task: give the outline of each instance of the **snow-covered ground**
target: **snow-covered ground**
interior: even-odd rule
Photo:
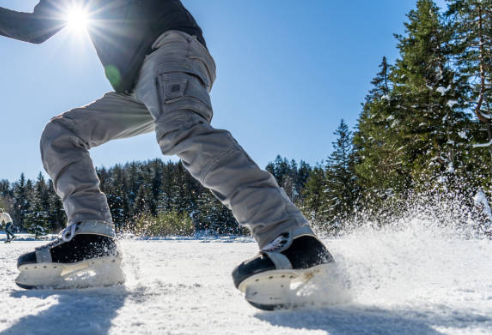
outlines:
[[[265,312],[254,309],[244,301],[242,295],[234,288],[230,274],[235,265],[256,253],[255,243],[193,240],[161,241],[125,240],[121,242],[125,257],[126,284],[120,287],[62,291],[26,291],[15,287],[14,280],[17,273],[15,264],[18,254],[32,250],[43,242],[15,241],[11,244],[0,243],[0,334],[213,334],[317,334],[418,334],[426,335],[449,334],[492,334],[492,241],[483,239],[466,239],[446,230],[434,228],[419,221],[407,223],[407,228],[397,231],[389,230],[361,229],[343,238],[326,242],[339,264],[332,277],[313,289],[319,306],[286,311]]]

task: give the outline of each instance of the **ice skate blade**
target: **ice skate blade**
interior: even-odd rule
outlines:
[[[306,304],[307,299],[298,296],[297,292],[308,283],[319,273],[327,271],[334,263],[320,265],[306,269],[275,270],[269,271],[254,275],[244,280],[238,287],[241,292],[245,293],[245,299],[252,305],[257,308],[270,311],[278,309],[287,309],[302,306]]]
[[[117,257],[103,257],[70,264],[64,263],[42,263],[23,265],[18,269],[21,271],[15,281],[18,286],[25,289],[64,289],[83,288],[111,286],[124,283],[125,279],[121,266],[121,258]]]

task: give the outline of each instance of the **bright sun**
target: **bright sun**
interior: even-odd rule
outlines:
[[[73,31],[80,32],[85,31],[88,25],[88,14],[87,10],[81,7],[73,7],[68,11],[67,16],[67,26]]]

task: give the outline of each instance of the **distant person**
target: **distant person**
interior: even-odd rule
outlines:
[[[13,222],[10,215],[6,212],[5,212],[3,208],[0,208],[0,224],[5,224],[5,231],[7,236],[6,243],[11,241],[16,238],[11,229],[13,224]]]
[[[289,199],[270,174],[258,167],[228,131],[212,128],[211,123],[213,112],[209,94],[216,77],[216,65],[208,49],[200,27],[179,0],[87,0],[82,2],[90,14],[89,34],[109,81],[115,90],[87,105],[56,116],[47,125],[41,137],[41,153],[45,169],[54,182],[57,194],[62,198],[69,226],[61,232],[59,239],[19,258],[18,263],[21,274],[17,280],[19,286],[29,288],[59,285],[43,282],[33,274],[40,263],[68,265],[78,262],[110,261],[117,266],[121,257],[115,242],[115,230],[106,197],[99,189],[99,181],[89,154],[90,149],[112,140],[130,137],[154,131],[163,155],[177,155],[185,167],[201,184],[210,189],[219,200],[231,209],[238,222],[250,229],[261,250],[255,258],[239,265],[233,272],[235,284],[244,290],[244,284],[255,275],[277,273],[288,270],[300,274],[315,266],[333,262],[332,257],[310,228],[307,220]],[[74,0],[40,0],[32,13],[22,13],[0,8],[0,35],[37,44],[44,42],[64,27],[66,14]],[[262,301],[254,302],[262,308]]]

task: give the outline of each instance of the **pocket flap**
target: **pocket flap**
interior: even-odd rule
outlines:
[[[184,96],[187,84],[187,79],[175,79],[171,80],[164,80],[160,82],[163,83],[162,88],[164,91],[162,92],[165,99],[165,102],[170,102],[176,99],[182,98]]]

